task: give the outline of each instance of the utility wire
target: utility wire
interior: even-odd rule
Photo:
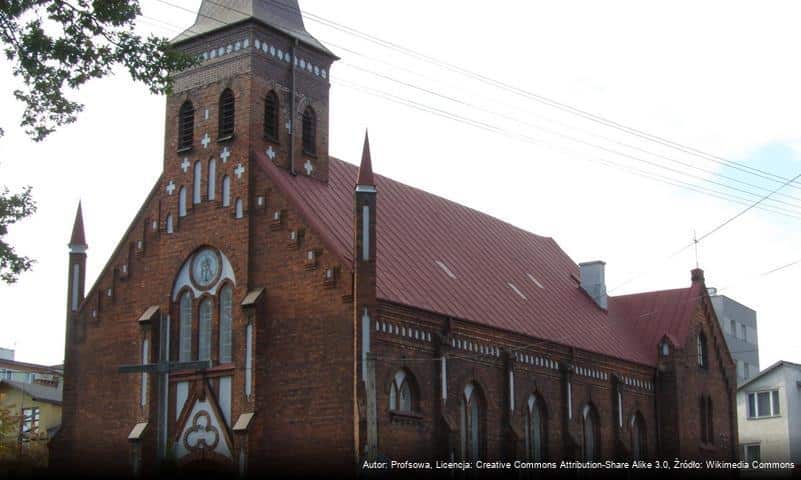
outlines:
[[[345,65],[371,74],[424,92],[463,105],[478,109],[485,112],[531,126],[568,140],[603,150],[616,155],[620,155],[636,161],[644,162],[652,166],[670,171],[680,175],[684,175],[729,189],[757,197],[760,196],[753,192],[705,178],[694,176],[686,172],[672,168],[612,149],[574,137],[528,122],[465,102],[456,98],[414,85],[377,72],[350,64]],[[600,137],[628,148],[633,148],[639,151],[665,159],[703,172],[712,174],[745,185],[762,190],[768,190],[764,187],[755,185],[712,171],[706,170],[691,164],[677,160],[624,143],[600,136]],[[786,204],[792,208],[800,208],[797,204],[781,200],[773,199],[774,202]],[[242,12],[231,7],[213,2],[209,2],[224,8],[246,15],[246,12]],[[186,8],[178,6],[164,0],[158,0],[163,3],[192,13],[192,11]],[[206,15],[200,14],[205,17],[216,21],[222,25],[226,25],[225,21]],[[167,24],[181,31],[180,27],[173,25]],[[282,5],[275,4],[279,8],[288,8]],[[797,197],[788,196],[794,200],[801,200]]]

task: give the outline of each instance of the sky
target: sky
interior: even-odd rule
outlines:
[[[801,363],[801,324],[796,306],[801,264],[766,273],[801,259],[801,181],[783,187],[770,198],[719,229],[714,230],[787,180],[801,173],[801,64],[796,61],[801,32],[797,27],[801,6],[798,2],[654,2],[434,1],[301,0],[308,30],[342,58],[331,68],[330,154],[354,164],[359,161],[364,130],[369,127],[373,165],[376,172],[483,211],[532,232],[554,238],[574,261],[605,260],[607,287],[611,295],[688,286],[697,259],[692,236],[702,238],[696,253],[708,285],[757,311],[761,367],[782,359]],[[0,61],[0,124],[7,134],[0,141],[0,184],[15,189],[30,184],[39,207],[37,214],[12,227],[7,238],[22,253],[38,262],[13,285],[0,284],[2,323],[0,347],[15,348],[17,360],[50,364],[63,362],[68,242],[78,200],[82,201],[88,244],[88,284],[92,284],[162,171],[165,101],[122,72],[90,83],[72,95],[87,106],[76,124],[61,128],[42,143],[32,142],[18,126],[22,108],[10,94],[16,82],[6,59]],[[138,30],[171,38],[192,24],[200,0],[143,0]]]

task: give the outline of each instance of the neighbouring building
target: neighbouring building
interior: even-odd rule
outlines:
[[[70,240],[63,426],[51,445],[56,469],[143,475],[167,468],[254,472],[355,473],[364,459],[570,459],[737,458],[735,368],[708,296],[702,269],[692,270],[685,288],[615,297],[606,296],[604,262],[574,263],[553,239],[529,233],[490,216],[374,173],[367,137],[359,167],[328,155],[330,68],[337,57],[306,31],[296,0],[202,0],[196,23],[172,42],[201,62],[175,75],[175,87],[167,99],[163,171],[93,285],[86,285],[87,244],[80,205]]]
[[[748,380],[759,373],[759,355],[756,312],[750,308],[724,295],[718,294],[716,288],[709,288],[709,295],[731,354],[736,364],[737,377],[738,383]]]
[[[2,423],[10,422],[14,427],[3,426],[0,432],[0,465],[24,465],[30,467],[46,467],[48,463],[48,444],[60,427],[62,415],[62,373],[60,367],[52,367],[14,361],[13,350],[11,354],[0,360],[0,415],[3,419]],[[5,471],[0,467],[0,473]]]
[[[770,462],[785,462],[790,461],[801,465],[801,365],[785,361],[779,361],[768,367],[738,387],[737,400],[738,423],[742,458],[748,460],[758,460]]]

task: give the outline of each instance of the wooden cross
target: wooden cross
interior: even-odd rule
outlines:
[[[168,401],[169,373],[173,371],[188,370],[199,370],[211,368],[211,360],[187,361],[170,362],[169,357],[169,343],[170,319],[169,315],[162,315],[159,322],[160,332],[159,359],[157,363],[146,363],[135,365],[123,365],[118,368],[118,373],[157,373],[158,391],[158,401],[157,406],[158,412],[157,439],[158,443],[157,448],[160,459],[165,459],[168,445]]]

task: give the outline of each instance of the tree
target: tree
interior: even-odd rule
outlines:
[[[173,49],[165,38],[150,36],[144,38],[134,32],[135,20],[141,13],[139,0],[0,0],[0,38],[6,58],[11,62],[13,74],[23,84],[12,93],[25,106],[20,125],[34,141],[42,141],[58,127],[75,122],[84,105],[68,97],[90,80],[106,76],[116,67],[124,67],[135,81],[143,82],[155,94],[167,93],[172,86],[170,73],[190,67],[196,60]],[[13,282],[20,273],[31,268],[32,260],[17,256],[11,247],[2,241],[7,226],[33,213],[35,207],[28,188],[12,196],[6,188],[0,194],[0,281]]]

